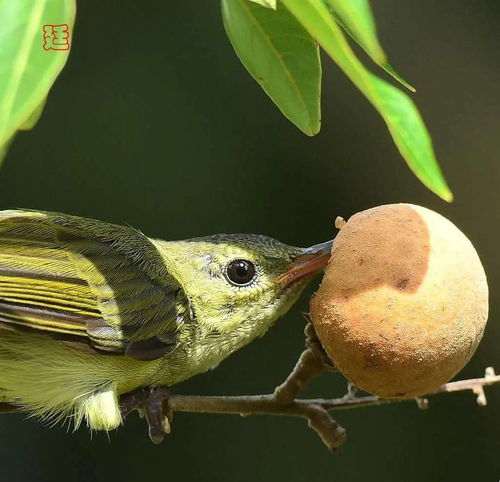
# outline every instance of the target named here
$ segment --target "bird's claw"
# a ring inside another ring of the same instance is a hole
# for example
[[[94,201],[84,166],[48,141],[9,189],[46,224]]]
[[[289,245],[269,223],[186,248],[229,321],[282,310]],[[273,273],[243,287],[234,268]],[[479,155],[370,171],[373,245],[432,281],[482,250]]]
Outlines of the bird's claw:
[[[164,387],[152,387],[150,388],[141,388],[125,394],[120,397],[120,407],[123,415],[127,415],[134,410],[138,410],[140,414],[145,417],[148,424],[149,437],[154,444],[158,444],[162,442],[166,433],[170,433],[171,429],[170,423],[172,418],[172,414],[168,407],[168,400],[170,393],[168,389]]]

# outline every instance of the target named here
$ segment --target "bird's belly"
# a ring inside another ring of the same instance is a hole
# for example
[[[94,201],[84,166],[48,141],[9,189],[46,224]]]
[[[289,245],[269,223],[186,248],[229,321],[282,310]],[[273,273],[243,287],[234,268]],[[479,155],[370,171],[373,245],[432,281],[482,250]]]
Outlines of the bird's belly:
[[[72,400],[77,400],[83,395],[113,384],[118,393],[124,393],[143,385],[147,385],[148,381],[157,370],[159,361],[143,362],[123,356],[105,355],[89,353],[68,347],[58,341],[39,335],[0,330],[0,395],[4,401],[18,400],[32,406],[41,406],[53,404],[65,404]]]

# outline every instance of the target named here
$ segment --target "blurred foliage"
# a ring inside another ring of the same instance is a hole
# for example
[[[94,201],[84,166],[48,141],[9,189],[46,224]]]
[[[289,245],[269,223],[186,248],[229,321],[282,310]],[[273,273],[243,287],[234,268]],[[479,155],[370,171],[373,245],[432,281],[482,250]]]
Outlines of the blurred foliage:
[[[396,72],[388,62],[387,57],[378,40],[377,36],[375,23],[368,0],[325,0],[327,5],[334,16],[337,22],[365,52],[369,55],[371,59],[410,91],[415,92],[415,89]]]
[[[286,116],[306,134],[314,135],[320,130],[320,90],[317,86],[320,79],[320,68],[316,64],[317,58],[311,46],[311,39],[316,40],[381,114],[401,154],[417,177],[431,190],[447,201],[451,201],[453,197],[445,181],[435,157],[430,137],[416,107],[406,94],[370,73],[359,61],[347,43],[338,25],[342,26],[375,62],[408,88],[413,89],[390,66],[377,38],[374,22],[368,2],[361,0],[328,0],[325,5],[324,0],[279,0],[276,11],[244,0],[222,0],[222,11],[227,33],[242,63]]]
[[[289,11],[281,6],[275,11],[252,4],[246,0],[222,0],[222,12],[225,27],[234,49],[248,71],[274,101],[286,117],[307,135],[316,135],[320,129],[320,98],[321,66],[318,48],[315,41]]]
[[[407,95],[367,71],[350,48],[338,26],[342,26],[373,60],[407,88],[415,90],[395,72],[388,62],[377,37],[374,21],[368,0],[282,0],[221,0],[224,25],[234,48],[243,64],[288,119],[307,135],[316,135],[320,129],[321,65],[316,45],[317,41],[381,114],[401,154],[417,177],[430,189],[448,202],[453,198],[434,155],[431,139],[416,107]],[[40,49],[36,40],[42,27],[55,19],[58,25],[73,27],[76,0],[3,0],[0,5],[0,70],[7,73],[0,79],[0,156],[4,156],[10,139],[17,129],[30,129],[41,115],[47,93],[66,61],[69,50]]]
[[[76,0],[2,0],[0,5],[0,160],[10,140],[18,129],[31,129],[40,117],[49,90],[65,64],[69,53],[69,47],[65,50],[47,50],[40,45],[44,34],[43,25],[66,25],[72,30],[76,8]]]

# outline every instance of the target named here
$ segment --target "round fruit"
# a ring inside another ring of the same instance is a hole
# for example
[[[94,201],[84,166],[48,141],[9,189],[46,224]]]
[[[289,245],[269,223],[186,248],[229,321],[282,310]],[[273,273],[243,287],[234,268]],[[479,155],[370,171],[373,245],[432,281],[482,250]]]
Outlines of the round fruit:
[[[431,392],[457,374],[472,356],[482,336],[488,313],[488,289],[485,273],[475,249],[463,233],[447,219],[429,209],[409,204],[393,204],[376,207],[356,214],[342,227],[333,244],[332,255],[319,290],[311,302],[311,318],[321,343],[336,366],[356,386],[384,398],[411,398]]]

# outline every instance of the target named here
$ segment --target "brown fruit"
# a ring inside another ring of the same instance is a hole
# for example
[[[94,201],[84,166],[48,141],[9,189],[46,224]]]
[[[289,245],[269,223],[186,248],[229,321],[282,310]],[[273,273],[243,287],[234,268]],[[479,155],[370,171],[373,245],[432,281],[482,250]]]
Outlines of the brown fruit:
[[[411,398],[431,392],[457,374],[473,355],[483,334],[488,312],[488,290],[485,273],[475,249],[463,233],[447,219],[429,209],[409,204],[394,204],[376,207],[356,214],[342,227],[333,244],[332,255],[319,290],[311,302],[311,317],[318,336],[326,351],[340,371],[358,387],[384,398]]]

